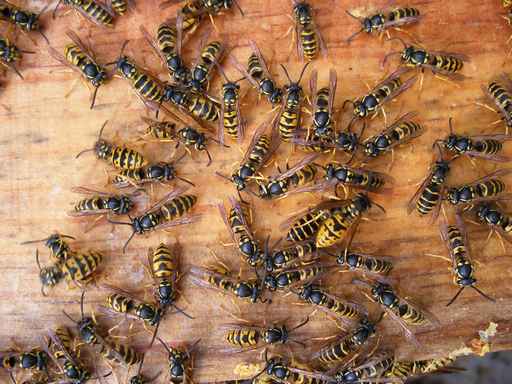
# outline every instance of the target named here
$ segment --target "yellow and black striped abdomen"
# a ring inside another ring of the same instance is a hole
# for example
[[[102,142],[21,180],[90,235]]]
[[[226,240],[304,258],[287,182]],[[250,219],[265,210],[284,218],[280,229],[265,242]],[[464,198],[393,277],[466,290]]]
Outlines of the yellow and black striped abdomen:
[[[190,95],[187,105],[187,110],[194,116],[205,121],[214,122],[218,120],[220,113],[220,109],[218,105],[211,100],[198,93],[194,93]]]
[[[418,17],[420,14],[419,10],[415,8],[409,7],[406,7],[402,8],[398,8],[390,12],[388,16],[388,21],[395,21],[395,22],[401,19],[414,17]]]
[[[176,255],[172,253],[172,251],[165,244],[161,243],[158,247],[153,253],[151,263],[151,269],[153,274],[156,278],[165,279],[170,279],[178,270],[178,263]]]
[[[250,76],[256,79],[258,79],[262,77],[264,72],[259,59],[257,55],[253,53],[254,54],[251,54],[248,60],[248,72]]]
[[[130,366],[139,363],[142,359],[142,355],[129,346],[115,342],[109,339],[107,344],[102,345],[100,352],[101,355],[107,360],[119,363],[124,363]],[[117,354],[121,355],[123,361],[119,361]]]
[[[210,65],[219,60],[222,53],[222,51],[223,47],[221,42],[217,41],[214,41],[205,46],[201,52],[201,57],[204,62]]]
[[[431,55],[432,61],[432,65],[439,69],[447,72],[454,73],[460,71],[463,67],[463,61],[460,59],[452,56],[434,55],[436,56]]]
[[[402,142],[406,140],[410,137],[414,135],[422,129],[421,125],[412,121],[405,121],[400,124],[390,132],[390,137],[393,141],[398,142]]]
[[[219,288],[226,291],[232,291],[234,287],[233,283],[230,281],[226,279],[215,276],[208,276],[208,281],[211,285]]]
[[[338,300],[324,296],[324,300],[320,304],[335,314],[342,317],[349,318],[353,318],[351,319],[357,318],[360,316],[359,312],[352,306],[347,305],[344,303]]]
[[[488,90],[489,92],[495,100],[495,102],[503,108],[508,109],[512,104],[512,96],[503,86],[496,82],[491,82],[488,86]]]
[[[331,364],[343,360],[347,356],[353,352],[355,348],[355,346],[352,341],[348,338],[344,338],[339,342],[321,351],[321,355],[317,358],[322,362],[326,364]]]
[[[70,63],[75,66],[80,67],[87,61],[88,61],[85,55],[79,47],[72,43],[67,45],[64,49],[64,53],[66,60]]]
[[[147,129],[145,133],[151,136],[156,139],[161,140],[171,140],[175,138],[176,124],[170,122],[160,121],[162,122],[155,121],[150,124]]]
[[[224,112],[223,119],[223,124],[227,135],[234,139],[238,139],[238,127],[240,123],[238,113],[236,109],[231,107],[229,108],[225,108],[223,112]]]
[[[162,216],[165,221],[171,221],[176,219],[182,216],[190,210],[194,205],[197,201],[197,197],[194,195],[183,195],[174,199],[160,208]]]
[[[253,167],[256,168],[262,165],[263,158],[265,157],[270,147],[270,139],[267,135],[263,135],[259,137],[250,153],[248,155],[248,161],[252,163]]]
[[[318,37],[315,28],[311,25],[307,25],[300,31],[300,39],[302,47],[304,58],[305,60],[310,61],[314,59],[318,53],[319,46]]]
[[[68,328],[64,326],[60,326],[55,329],[55,335],[59,340],[62,345],[68,352],[69,354],[72,350],[72,344],[73,342],[72,337]],[[56,349],[53,354],[56,359],[60,359],[65,358],[65,353],[59,349]]]
[[[328,219],[323,222],[318,231],[316,238],[316,244],[317,248],[323,248],[331,246],[338,242],[343,238],[353,222],[352,216],[347,214],[345,210],[334,212]]]
[[[421,360],[420,363],[422,373],[426,374],[428,373],[432,373],[447,366],[451,364],[455,361],[455,359],[451,357],[444,357],[446,358],[433,359]]]
[[[287,236],[287,240],[296,242],[300,242],[305,240],[313,236],[318,230],[321,224],[328,216],[329,212],[326,210],[319,210],[314,212],[308,213],[294,223],[288,232]]]
[[[134,150],[124,147],[113,147],[111,154],[111,162],[114,167],[120,169],[130,170],[134,170],[140,168],[145,164],[145,160],[143,156],[138,152]]]
[[[421,373],[421,366],[414,361],[395,361],[393,365],[390,370],[388,370],[385,374],[386,377],[395,377],[405,379],[411,376]]]
[[[89,278],[101,262],[103,256],[99,252],[93,251],[89,251],[86,253],[75,253],[70,255],[61,265],[61,270],[67,282],[74,281],[83,281]]]
[[[441,188],[441,184],[433,182],[430,182],[425,188],[419,197],[416,203],[416,207],[418,212],[423,215],[427,214],[432,211],[432,210],[438,203],[441,197],[440,194]]]
[[[133,307],[133,300],[127,297],[116,293],[107,295],[106,302],[107,307],[118,313],[128,313]]]
[[[147,99],[158,103],[162,101],[163,97],[163,90],[160,86],[156,81],[146,74],[141,72],[137,72],[131,80],[133,86],[140,95]]]
[[[300,186],[305,184],[311,181],[313,181],[316,175],[317,171],[316,167],[313,165],[309,164],[304,167],[288,178],[288,182],[296,186]]]
[[[478,152],[490,155],[492,155],[496,154],[502,150],[503,146],[502,142],[492,139],[485,139],[487,140],[482,140],[475,143],[473,145],[474,150]]]
[[[413,325],[419,325],[426,324],[427,320],[423,313],[407,304],[401,304],[397,309],[397,315],[407,323]]]
[[[255,329],[245,328],[239,329],[229,330],[226,336],[226,341],[230,344],[240,347],[245,348],[257,345],[258,341],[259,341],[260,335],[259,331]]]
[[[384,84],[376,90],[373,94],[380,104],[385,97],[386,97],[396,90],[402,85],[402,80],[401,82],[400,78],[395,78]]]
[[[465,254],[466,252],[466,247],[461,233],[457,226],[448,226],[447,230],[448,234],[448,238],[451,250],[454,255],[461,254]]]
[[[177,43],[177,31],[175,27],[164,23],[159,26],[157,33],[157,43],[159,48],[162,52],[166,54],[173,53],[176,51]]]
[[[79,201],[75,204],[74,208],[76,212],[80,212],[93,211],[106,209],[106,205],[104,199],[98,196],[96,197],[85,199],[83,199]]]
[[[281,114],[279,120],[279,132],[281,140],[286,142],[290,142],[294,137],[295,133],[299,126],[299,115],[297,110],[293,108],[289,109],[285,108]]]
[[[482,183],[478,183],[475,187],[476,194],[480,197],[491,197],[496,195],[504,191],[506,187],[505,183],[498,179],[491,179]]]
[[[116,13],[120,15],[124,15],[127,11],[128,7],[128,1],[126,0],[111,0],[111,6],[112,8]]]
[[[79,4],[75,4],[74,7],[79,7],[92,19],[96,21],[100,24],[109,27],[113,26],[113,19],[110,13],[99,3],[94,0],[82,0]]]

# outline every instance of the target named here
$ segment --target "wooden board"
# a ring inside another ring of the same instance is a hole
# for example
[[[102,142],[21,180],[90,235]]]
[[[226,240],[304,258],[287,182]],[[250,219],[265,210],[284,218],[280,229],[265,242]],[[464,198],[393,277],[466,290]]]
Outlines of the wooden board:
[[[103,121],[110,120],[104,136],[112,138],[117,130],[124,141],[134,138],[145,110],[122,79],[115,79],[99,92],[96,109],[90,112],[87,89],[76,83],[76,75],[64,69],[48,55],[42,39],[36,48],[24,35],[17,40],[20,47],[39,51],[36,55],[27,55],[20,67],[26,79],[22,81],[10,72],[2,82],[0,146],[0,187],[2,227],[0,234],[1,275],[0,340],[5,347],[12,336],[20,345],[31,346],[46,329],[68,322],[62,313],[62,308],[77,316],[79,292],[57,287],[49,297],[41,297],[33,246],[20,246],[22,241],[44,237],[55,230],[78,237],[75,247],[100,249],[106,255],[101,280],[141,293],[149,281],[142,268],[147,248],[164,241],[171,245],[180,244],[183,267],[213,262],[212,250],[236,270],[241,263],[234,248],[220,245],[230,240],[215,205],[234,193],[232,187],[214,175],[215,171],[229,172],[242,155],[235,143],[228,149],[211,145],[214,162],[208,169],[201,154],[184,160],[178,171],[198,185],[200,223],[133,240],[125,256],[119,251],[130,232],[125,228],[99,227],[84,235],[82,225],[65,214],[78,197],[69,191],[72,186],[105,183],[104,165],[90,155],[74,160],[76,153],[92,145]],[[510,246],[504,253],[495,238],[486,244],[487,229],[469,225],[481,288],[497,299],[497,303],[487,302],[470,289],[450,308],[444,306],[456,291],[447,261],[426,256],[426,252],[447,255],[436,226],[414,216],[406,216],[405,206],[432,159],[432,142],[448,133],[447,120],[453,116],[457,133],[504,132],[503,125],[489,125],[497,116],[474,103],[484,101],[480,86],[508,68],[507,43],[510,32],[498,0],[453,2],[437,1],[410,1],[409,6],[417,6],[425,16],[419,25],[408,30],[430,49],[456,51],[472,57],[464,72],[470,79],[458,84],[443,82],[426,73],[423,91],[416,86],[387,108],[388,118],[397,117],[401,111],[418,110],[427,132],[410,147],[397,150],[392,173],[398,183],[391,196],[375,196],[375,200],[385,207],[388,215],[381,221],[363,222],[355,240],[365,251],[393,255],[397,265],[392,275],[399,281],[400,290],[437,315],[442,326],[418,336],[424,347],[416,350],[400,336],[399,327],[387,318],[379,328],[384,346],[393,347],[401,357],[418,358],[441,356],[467,342],[492,321],[498,323],[498,336],[494,339],[493,351],[511,347],[510,333],[512,302]],[[201,340],[194,378],[202,382],[234,378],[233,369],[241,361],[256,361],[257,354],[223,356],[213,351],[221,342],[214,334],[219,324],[232,321],[229,311],[254,321],[290,319],[294,323],[310,313],[310,308],[292,305],[293,297],[276,297],[271,305],[240,305],[240,314],[228,299],[193,286],[185,279],[179,304],[196,318],[192,321],[178,315],[169,316],[160,327],[160,337],[174,343]],[[362,35],[349,46],[343,41],[359,26],[344,13],[345,7],[362,10],[360,2],[314,1],[318,22],[329,50],[329,60],[313,62],[305,78],[313,68],[319,69],[321,85],[326,82],[329,67],[337,70],[340,77],[336,105],[365,92],[365,83],[373,84],[383,77],[379,62],[391,48],[398,49],[399,43],[387,43]],[[272,58],[272,69],[281,84],[286,80],[277,65],[282,62],[295,77],[302,67],[289,47],[290,1],[240,1],[246,17],[233,12],[215,19],[217,26],[233,47],[233,54],[244,61],[249,51],[247,39],[255,39],[267,57]],[[165,78],[163,69],[141,38],[138,27],[141,23],[151,30],[164,19],[175,14],[176,6],[159,12],[158,1],[139,1],[135,12],[120,20],[112,32],[92,26],[71,14],[52,20],[49,14],[42,17],[51,45],[60,51],[66,43],[64,29],[73,28],[82,36],[89,36],[102,63],[114,60],[124,40],[129,39],[128,53]],[[303,196],[272,202],[255,201],[255,226],[258,238],[279,237],[278,224],[291,213],[314,203],[320,196]],[[255,92],[251,89],[242,106],[249,123],[247,143],[255,127],[268,116],[268,106],[263,100],[257,104]],[[476,170],[469,161],[461,160],[455,163],[449,183],[468,181],[494,169],[495,165],[478,161]],[[298,334],[304,340],[338,333],[335,323],[318,312]],[[365,300],[350,283],[354,275],[346,272],[329,279],[330,291],[357,300]],[[154,348],[145,370],[150,374],[164,367],[163,349]],[[171,154],[170,148],[149,146],[143,150],[151,161],[166,160]],[[88,311],[101,301],[101,294],[93,288],[87,297]],[[291,148],[283,144],[275,158],[283,165]],[[185,49],[186,56],[191,59],[200,40],[196,37]],[[381,119],[373,121],[368,133],[377,131],[383,124]],[[134,343],[144,346],[149,336],[138,336]],[[386,170],[387,164],[381,163],[375,169]],[[385,3],[374,1],[374,10]],[[218,90],[218,79],[211,92]],[[226,70],[235,77],[233,67]]]

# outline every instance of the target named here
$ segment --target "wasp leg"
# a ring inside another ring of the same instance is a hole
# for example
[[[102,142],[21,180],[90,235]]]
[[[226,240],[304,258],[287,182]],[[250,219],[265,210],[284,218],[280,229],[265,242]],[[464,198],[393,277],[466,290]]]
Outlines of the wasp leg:
[[[425,253],[423,254],[426,256],[437,258],[439,258],[449,262],[451,262],[450,258],[449,258],[445,256],[435,254]]]

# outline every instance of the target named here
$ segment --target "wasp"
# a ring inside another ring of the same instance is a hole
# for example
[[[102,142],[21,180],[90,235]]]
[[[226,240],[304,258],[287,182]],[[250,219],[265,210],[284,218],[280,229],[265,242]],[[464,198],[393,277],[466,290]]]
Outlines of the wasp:
[[[432,212],[431,222],[433,222],[437,219],[441,205],[442,197],[444,194],[446,179],[450,170],[450,166],[449,161],[444,160],[439,146],[436,146],[438,150],[437,160],[430,166],[430,171],[422,183],[408,203],[407,211],[409,215],[414,209],[422,216],[426,215]]]
[[[92,378],[91,372],[90,372],[77,360],[76,356],[73,356],[72,349],[72,342],[73,340],[69,330],[67,327],[58,327],[55,331],[51,330],[49,331],[50,345],[52,352],[48,349],[47,353],[62,372],[65,378],[74,384],[83,384]]]
[[[265,287],[271,291],[279,290],[292,289],[297,285],[317,278],[326,273],[328,269],[333,266],[327,264],[317,263],[313,263],[302,267],[288,269],[272,274],[267,274],[264,279]]]
[[[364,32],[368,34],[376,33],[380,34],[391,28],[396,28],[418,22],[421,17],[420,12],[418,9],[410,7],[400,7],[389,11],[380,12],[363,17],[356,16],[347,10],[345,12],[351,17],[359,21],[361,25],[361,29],[353,34],[347,39],[347,43],[349,43],[357,36],[361,33]]]
[[[488,84],[487,87],[482,87],[484,92],[495,104],[498,109],[497,113],[501,115],[501,119],[505,121],[508,134],[508,128],[512,127],[512,81],[507,75],[503,73],[499,77]]]
[[[503,150],[503,143],[511,139],[509,135],[500,134],[494,135],[476,135],[472,136],[462,135],[458,135],[453,132],[452,121],[450,117],[449,122],[450,133],[445,139],[439,140],[436,142],[456,157],[465,155],[471,158],[479,158],[499,162],[505,162],[510,161],[510,157],[498,154]]]
[[[358,252],[352,252],[346,248],[340,251],[337,255],[330,255],[336,257],[336,261],[339,266],[343,268],[346,268],[351,271],[359,271],[368,274],[386,275],[389,274],[393,267],[392,259],[388,257],[370,255]]]
[[[267,272],[272,272],[276,270],[281,270],[295,263],[304,259],[308,255],[316,253],[316,245],[314,241],[305,241],[280,249],[276,249],[276,246],[272,247],[272,252],[269,253],[265,261],[265,268]]]
[[[379,280],[353,280],[353,283],[360,286],[371,290],[370,295],[364,293],[368,299],[379,304],[392,319],[400,325],[407,339],[418,345],[418,342],[415,337],[409,326],[420,326],[429,323],[438,326],[439,322],[435,316],[420,308],[396,294],[392,286],[380,278]]]
[[[177,286],[179,278],[179,270],[178,259],[175,253],[162,242],[153,252],[152,248],[148,250],[148,264],[151,275],[156,284],[155,287],[154,295],[162,312],[165,312],[168,307],[171,306],[184,315],[189,318],[194,318],[175,305],[178,291]]]
[[[54,233],[43,239],[37,240],[26,241],[21,243],[23,245],[44,242],[45,246],[49,248],[51,252],[51,256],[58,261],[65,261],[69,256],[73,254],[70,246],[66,239],[76,240],[75,237],[66,234]]]
[[[226,82],[222,85],[221,98],[221,104],[218,133],[218,141],[224,146],[224,135],[226,134],[231,138],[238,141],[239,144],[243,139],[245,127],[245,123],[241,115],[240,106],[240,86],[238,83],[245,78],[234,81],[231,82],[221,67],[217,63],[218,70],[224,78]]]
[[[393,378],[406,379],[414,376],[432,373],[437,371],[446,372],[452,372],[457,370],[454,368],[445,368],[454,362],[456,358],[450,357],[444,357],[446,358],[407,361],[409,360],[396,360],[384,375],[387,378]]]
[[[158,326],[163,315],[163,311],[157,306],[152,303],[142,301],[135,298],[125,291],[115,287],[103,285],[110,293],[106,296],[103,309],[107,312],[114,314],[122,314],[126,317],[138,320],[142,320],[145,324],[152,326]]]
[[[252,267],[256,267],[261,265],[263,261],[263,256],[262,251],[258,242],[254,240],[253,234],[248,223],[249,206],[239,202],[234,197],[229,197],[231,207],[228,214],[223,204],[218,204],[219,211],[227,228],[230,232],[234,242],[237,244],[239,251],[248,264]]]
[[[318,361],[326,365],[333,364],[343,361],[348,357],[359,353],[367,344],[372,337],[376,332],[376,325],[382,320],[382,316],[375,322],[370,321],[367,317],[363,317],[353,329],[349,333],[341,335],[337,340],[324,346],[313,354],[311,357],[312,360]]]
[[[107,192],[100,191],[83,186],[71,188],[73,192],[86,195],[87,197],[76,202],[73,211],[68,212],[68,216],[76,217],[99,216],[94,222],[95,223],[110,214],[115,215],[127,215],[135,208],[135,201],[134,197],[139,194],[136,192],[130,195],[118,194],[114,194]]]
[[[168,121],[160,121],[154,120],[144,117],[140,118],[147,124],[147,128],[145,132],[145,136],[148,136],[160,142],[177,141],[176,147],[177,149],[181,143],[187,148],[192,147],[197,151],[202,151],[206,152],[208,159],[207,167],[212,163],[212,157],[207,147],[208,139],[205,134],[190,126],[186,126],[182,128],[178,129],[175,123]]]
[[[416,80],[416,76],[412,77],[405,81],[403,81],[400,77],[408,70],[404,68],[399,68],[389,76],[373,88],[370,92],[354,101],[345,99],[344,106],[348,103],[353,104],[353,118],[349,124],[349,131],[356,119],[363,119],[369,117],[371,114],[376,115],[386,102],[390,101],[412,86]]]
[[[95,102],[98,89],[107,81],[107,72],[105,68],[98,63],[93,52],[85,46],[85,45],[78,36],[72,31],[69,30],[65,33],[72,42],[66,45],[64,49],[64,57],[54,49],[49,46],[48,50],[51,56],[65,66],[78,73],[86,82],[87,87],[92,86],[93,90],[91,94],[91,104],[90,109],[93,109]]]
[[[366,316],[366,312],[365,308],[358,304],[347,301],[331,294],[317,285],[313,284],[306,284],[293,291],[301,300],[318,308],[330,315],[339,318],[349,320],[356,320]]]
[[[216,122],[220,117],[220,112],[221,104],[216,100],[210,96],[199,92],[193,92],[183,87],[167,84],[164,88],[164,95],[163,100],[171,103],[175,106],[187,113],[195,119],[210,123]]]
[[[306,375],[307,371],[290,366],[288,362],[284,359],[279,357],[274,357],[268,358],[268,351],[265,349],[265,365],[262,371],[252,379],[253,383],[265,373],[265,379],[264,383],[269,383],[276,382],[288,384],[295,384],[299,383],[308,384],[327,384],[327,382]]]
[[[462,80],[466,77],[459,73],[463,68],[465,62],[469,62],[469,58],[466,56],[458,53],[429,51],[409,45],[399,38],[396,37],[391,40],[400,40],[405,49],[401,52],[391,52],[386,55],[382,62],[382,67],[389,57],[395,55],[399,54],[401,58],[401,63],[406,67],[412,68],[429,69],[435,74],[440,74],[455,80]]]
[[[386,174],[361,168],[355,168],[343,164],[332,162],[334,163],[329,163],[324,167],[325,173],[324,181],[311,186],[304,187],[297,190],[294,192],[307,192],[322,191],[334,187],[335,194],[338,195],[337,190],[339,186],[361,189],[373,192],[385,192],[389,190],[389,188],[384,188],[385,185],[392,184],[394,183],[394,179],[390,176]]]
[[[440,234],[448,249],[452,263],[454,282],[460,288],[454,297],[448,302],[447,307],[455,301],[465,288],[470,287],[477,291],[480,295],[493,302],[494,300],[483,292],[476,286],[477,280],[474,275],[475,268],[471,258],[469,240],[468,235],[461,217],[457,213],[456,218],[456,224],[450,225],[443,221],[440,225]]]
[[[262,181],[257,181],[259,189],[258,194],[260,198],[268,200],[286,196],[291,186],[299,187],[303,187],[314,180],[317,172],[316,164],[312,164],[317,157],[317,154],[312,154],[307,156],[293,167],[289,168],[287,163],[287,169],[284,173],[278,168],[279,175],[270,178]]]
[[[218,64],[222,59],[224,54],[225,49],[224,44],[220,41],[212,41],[203,45],[200,51],[191,70],[191,80],[189,85],[193,91],[198,92],[206,91],[209,86],[209,81],[215,67],[219,67]]]
[[[41,30],[41,26],[39,20],[41,14],[45,12],[49,5],[47,5],[37,14],[28,10],[22,9],[5,0],[0,0],[0,19],[7,21],[18,27],[25,32],[38,31],[45,40],[49,45],[49,42],[47,38]]]
[[[24,78],[17,68],[15,63],[22,59],[22,54],[31,54],[36,53],[31,51],[22,50],[12,43],[8,38],[0,36],[0,63],[13,71],[22,79]],[[0,7],[0,13],[1,11],[1,5]]]
[[[1,367],[8,370],[12,370],[18,368],[25,370],[40,371],[47,371],[48,361],[48,356],[46,352],[38,348],[34,348],[27,352],[9,352],[0,357],[0,363]]]
[[[362,145],[364,154],[368,157],[378,157],[392,150],[397,146],[405,144],[411,140],[423,134],[424,130],[422,126],[412,120],[417,114],[416,112],[410,112],[398,118],[393,124],[386,128],[381,132],[364,140],[361,145]]]
[[[304,135],[297,134],[292,141],[299,146],[300,149],[306,152],[314,152],[327,153],[333,150],[338,150],[347,154],[351,154],[353,159],[356,150],[360,145],[360,139],[367,124],[363,124],[362,128],[359,133],[352,132],[349,126],[349,130],[336,132],[333,135],[332,139],[322,139],[312,134],[312,132],[308,132]]]
[[[124,253],[127,246],[135,234],[143,234],[151,231],[169,228],[173,226],[191,223],[195,219],[191,217],[184,217],[193,207],[197,201],[196,195],[188,195],[182,194],[186,189],[178,188],[165,196],[159,201],[138,216],[131,218],[129,223],[123,222],[108,221],[114,224],[130,226],[132,229],[132,233],[126,242],[123,248]]]
[[[192,354],[200,341],[200,339],[196,340],[188,349],[184,349],[173,347],[169,347],[162,339],[158,338],[159,341],[168,353],[168,366],[171,383],[176,384],[187,383],[191,378]]]
[[[317,248],[323,248],[331,246],[345,239],[349,245],[360,220],[363,215],[368,214],[373,206],[379,208],[385,214],[385,209],[381,206],[371,201],[366,193],[358,193],[353,198],[346,201],[346,206],[341,210],[335,212],[321,224],[316,236],[316,244]]]
[[[100,130],[98,136],[93,148],[84,150],[77,154],[75,158],[80,157],[83,153],[90,152],[95,152],[97,158],[111,164],[115,168],[120,169],[133,170],[138,169],[145,165],[146,161],[140,153],[132,149],[126,147],[122,147],[102,139],[102,134],[104,129],[108,122],[109,121],[105,121]]]
[[[313,18],[313,9],[305,0],[292,0],[293,4],[293,17],[295,24],[295,38],[298,57],[303,61],[312,61],[318,54],[320,50],[325,58],[327,55],[327,50],[319,30]]]
[[[284,94],[281,109],[276,120],[280,137],[282,141],[289,142],[292,140],[300,126],[301,122],[301,111],[304,95],[303,89],[300,84],[303,75],[309,63],[307,63],[302,70],[298,80],[296,82],[292,81],[286,68],[282,64],[281,66],[289,82],[288,84],[284,86]]]
[[[113,185],[118,188],[126,188],[132,186],[137,187],[141,185],[153,183],[166,183],[175,180],[175,179],[180,180],[194,186],[192,182],[182,177],[178,176],[176,168],[176,164],[186,155],[184,155],[172,162],[160,162],[147,165],[137,169],[127,170],[129,169],[124,169],[114,176],[112,180]]]
[[[261,290],[262,283],[259,278],[255,279],[244,280],[237,278],[233,278],[225,267],[216,266],[211,269],[207,269],[194,266],[189,270],[190,274],[189,278],[195,285],[216,290],[222,293],[228,293],[240,299],[249,301],[253,303],[259,301],[263,303],[270,301],[261,297],[262,289]]]
[[[287,228],[286,240],[296,242],[301,242],[310,239],[316,234],[322,223],[334,213],[342,210],[344,204],[336,200],[331,200],[320,203],[313,208],[309,208],[294,215],[289,218],[280,225],[281,230]]]
[[[384,374],[392,367],[395,360],[393,356],[385,352],[380,352],[362,359],[355,355],[355,361],[342,364],[341,366],[326,373],[320,372],[312,372],[304,371],[304,376],[312,377],[327,383],[346,384],[373,384],[385,382],[387,383],[400,382],[392,379],[383,380]]]
[[[278,134],[275,126],[267,121],[261,124],[257,129],[237,169],[232,174],[230,179],[221,174],[217,173],[220,176],[229,180],[234,184],[238,191],[244,190],[247,186],[248,182],[254,180],[256,173],[261,167],[265,165],[268,160],[275,151],[279,145]],[[271,128],[271,132],[269,136],[265,132],[269,124]]]
[[[183,19],[183,13],[179,13],[174,24],[174,20],[166,21],[160,24],[157,31],[157,36],[156,41],[142,25],[139,28],[145,39],[161,60],[169,72],[171,79],[177,83],[183,85],[189,84],[191,80],[191,72],[184,62],[181,53],[182,49]]]
[[[321,88],[317,90],[317,83],[318,73],[315,69],[310,78],[310,93],[313,97],[312,104],[313,107],[312,118],[313,125],[311,129],[314,139],[322,141],[324,140],[331,141],[333,137],[334,133],[333,108],[334,101],[337,85],[337,74],[335,69],[331,69],[329,73],[329,86]]]
[[[265,96],[270,103],[275,106],[281,103],[283,94],[282,89],[277,86],[277,84],[270,73],[265,60],[260,50],[254,41],[249,40],[252,52],[248,59],[247,65],[247,69],[233,57],[231,57],[231,61],[238,70],[251,84],[259,93],[260,97]]]
[[[81,317],[79,321],[75,320],[67,313],[63,311],[64,315],[71,321],[76,324],[77,330],[80,338],[85,344],[97,346],[98,347],[97,351],[102,357],[111,362],[120,363],[130,366],[138,363],[143,359],[143,354],[138,353],[135,349],[127,345],[116,342],[112,340],[103,338],[98,332],[96,322],[93,317],[85,316],[84,311],[84,305],[85,291],[83,291],[81,297],[80,303]]]
[[[68,257],[62,261],[58,261],[51,265],[43,268],[40,263],[38,251],[36,248],[36,262],[39,269],[39,275],[42,286],[41,287],[41,293],[46,297],[45,287],[52,287],[59,283],[63,278],[68,283],[73,282],[76,284],[85,284],[91,279],[91,275],[96,271],[103,258],[102,254],[96,251],[90,250],[83,253],[74,252],[68,253]]]
[[[479,223],[485,224],[491,228],[490,237],[494,231],[496,231],[501,240],[501,234],[508,241],[510,241],[509,234],[512,233],[512,216],[504,213],[502,209],[491,201],[495,199],[483,199],[484,201],[477,199],[474,203],[473,211]]]
[[[231,347],[221,349],[220,352],[225,353],[234,353],[254,350],[272,345],[281,344],[285,344],[289,342],[293,342],[305,347],[303,343],[290,337],[290,334],[308,323],[309,317],[288,330],[285,324],[274,324],[270,327],[265,327],[247,324],[226,324],[221,326],[220,329],[224,334],[224,339]]]
[[[506,185],[500,178],[510,173],[512,169],[500,169],[482,178],[466,184],[450,188],[446,192],[446,199],[453,205],[466,204],[470,204],[474,199],[491,198],[505,191]]]
[[[191,26],[186,29],[196,30],[195,29],[201,20],[201,14],[207,12],[210,16],[216,15],[225,10],[232,9],[233,5],[237,7],[242,16],[244,15],[243,11],[236,0],[187,0],[181,11],[182,12],[191,18],[194,17],[198,19],[193,22],[190,20]],[[159,7],[163,9],[179,1],[180,0],[165,0]]]
[[[79,14],[87,20],[99,26],[113,28],[114,15],[112,10],[104,4],[96,0],[59,0],[54,8],[53,15],[54,18],[61,3],[71,7]]]

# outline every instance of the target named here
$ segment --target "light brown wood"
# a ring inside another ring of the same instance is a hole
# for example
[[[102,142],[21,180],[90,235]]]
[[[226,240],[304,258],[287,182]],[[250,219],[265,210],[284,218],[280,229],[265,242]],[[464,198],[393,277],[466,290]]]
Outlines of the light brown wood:
[[[21,241],[43,238],[55,230],[78,237],[73,247],[99,249],[106,255],[99,280],[142,294],[145,285],[151,283],[143,270],[147,249],[163,241],[174,247],[179,242],[183,267],[214,262],[212,250],[236,271],[242,263],[233,247],[220,245],[231,241],[215,205],[234,193],[233,188],[214,174],[215,170],[228,173],[242,155],[235,142],[228,149],[210,145],[215,162],[207,169],[203,153],[184,160],[177,170],[197,184],[199,223],[133,239],[125,256],[119,251],[130,233],[128,228],[101,226],[84,235],[81,223],[65,214],[79,197],[69,191],[72,186],[105,183],[104,164],[89,154],[75,161],[76,153],[92,145],[103,121],[110,120],[104,135],[111,139],[118,131],[122,140],[130,141],[142,127],[140,116],[147,113],[124,80],[115,79],[99,90],[96,109],[89,111],[89,92],[77,80],[77,76],[48,56],[44,42],[36,34],[37,48],[22,34],[17,42],[21,48],[39,51],[36,55],[26,55],[20,66],[24,81],[9,72],[2,82],[0,146],[0,187],[1,211],[0,250],[1,344],[6,349],[12,336],[19,345],[30,346],[49,328],[70,323],[61,312],[63,308],[77,317],[79,290],[66,290],[62,283],[47,298],[41,296],[33,246],[20,246]],[[418,111],[427,132],[409,146],[396,150],[392,173],[398,182],[392,194],[374,198],[386,208],[387,216],[380,221],[363,222],[354,241],[365,251],[392,255],[397,264],[392,274],[402,292],[436,315],[442,325],[418,336],[423,346],[418,351],[401,336],[398,326],[386,318],[379,327],[383,346],[394,348],[399,356],[411,358],[442,356],[468,342],[491,321],[498,323],[498,335],[493,341],[492,350],[511,348],[512,339],[510,335],[512,302],[510,244],[504,252],[494,237],[486,246],[487,228],[469,225],[480,288],[497,299],[496,303],[487,302],[470,289],[450,308],[444,306],[456,291],[447,261],[429,257],[425,253],[447,255],[436,226],[405,211],[406,203],[426,173],[432,157],[431,142],[448,134],[448,117],[453,117],[457,133],[504,133],[503,124],[489,126],[498,117],[474,102],[486,102],[480,86],[510,67],[507,42],[510,32],[498,0],[453,2],[437,1],[410,1],[425,17],[408,31],[430,49],[460,52],[472,58],[463,71],[470,78],[457,84],[440,81],[427,72],[421,93],[416,85],[386,108],[389,120],[410,109]],[[185,277],[179,305],[196,318],[191,321],[178,314],[167,316],[160,328],[160,337],[172,343],[201,341],[193,377],[200,382],[234,378],[233,368],[241,361],[257,361],[256,353],[223,356],[214,350],[222,344],[215,332],[220,323],[232,322],[229,312],[256,322],[290,319],[293,324],[311,312],[311,308],[293,305],[293,296],[275,297],[271,306],[239,304],[240,314],[230,300],[191,285]],[[329,60],[315,60],[307,72],[306,81],[312,68],[318,68],[320,84],[326,84],[329,68],[336,68],[339,79],[336,106],[367,91],[364,83],[373,84],[384,76],[379,64],[386,52],[398,46],[362,34],[348,47],[343,40],[360,26],[343,11],[358,8],[362,2],[313,1],[317,21],[329,50]],[[266,55],[280,84],[286,80],[277,64],[284,63],[294,78],[302,67],[290,47],[290,1],[240,1],[245,17],[234,11],[215,19],[216,25],[232,46],[234,55],[245,61],[249,51],[247,39],[255,39]],[[52,46],[61,51],[66,42],[65,28],[73,28],[84,40],[90,40],[101,62],[114,61],[124,40],[131,40],[127,53],[165,78],[164,70],[142,39],[138,27],[141,23],[152,32],[161,21],[176,14],[176,5],[160,12],[157,1],[137,1],[137,10],[118,20],[115,29],[106,31],[70,14],[52,20],[49,13],[41,18]],[[321,197],[303,195],[272,202],[254,201],[254,227],[259,240],[271,233],[273,240],[281,236],[277,224],[293,212],[313,204]],[[255,127],[268,117],[269,106],[262,100],[256,105],[256,92],[251,89],[243,102],[243,112],[250,123],[244,149]],[[477,160],[478,170],[463,158],[454,164],[449,184],[468,181],[493,170],[496,165]],[[298,334],[303,340],[336,334],[340,330],[325,316],[318,312]],[[378,313],[349,282],[355,275],[345,272],[326,280],[330,291],[367,304],[373,313]],[[150,375],[164,368],[166,354],[156,344],[144,370]],[[151,161],[166,160],[171,154],[171,147],[149,145],[141,149]],[[185,48],[186,57],[192,60],[201,34],[210,27],[208,21]],[[102,293],[92,287],[87,296],[87,311],[102,301]],[[282,145],[275,158],[282,165],[291,153],[290,145]],[[384,125],[380,117],[373,121],[367,133],[376,132]],[[137,336],[134,343],[142,347],[150,340],[148,335]],[[385,161],[371,166],[385,172]],[[226,64],[226,71],[235,78],[235,69]],[[212,93],[219,91],[219,78],[213,84]],[[125,381],[125,372],[118,370],[120,380]],[[375,1],[373,7],[384,6],[384,1]],[[101,323],[112,324],[111,320],[100,318]],[[506,144],[506,153],[511,154],[510,144]],[[44,2],[33,2],[34,9]]]

